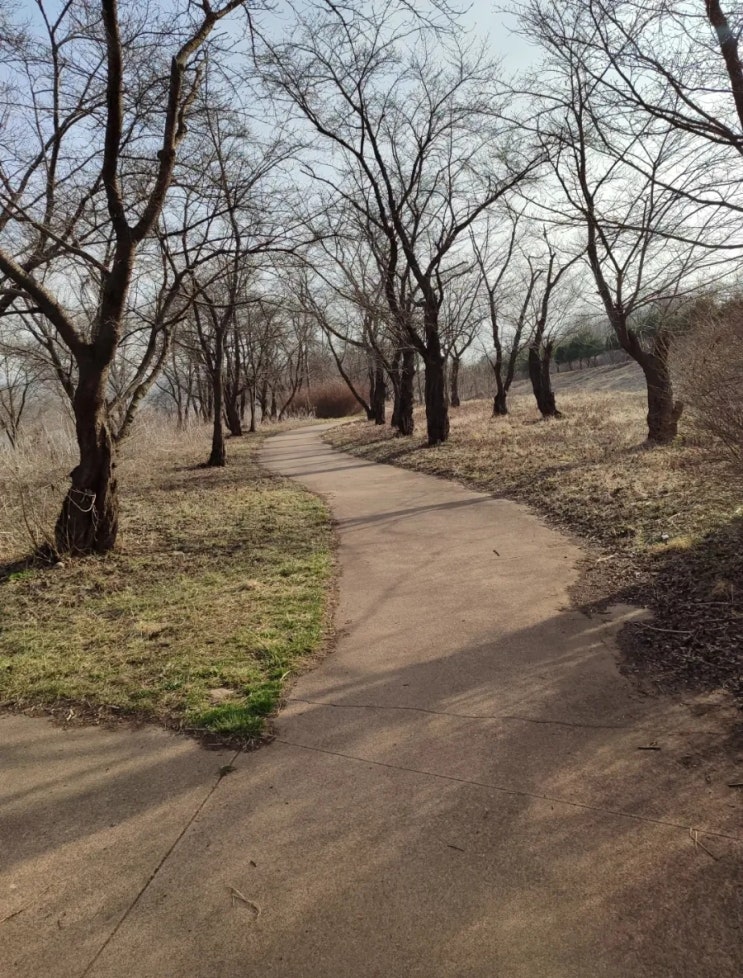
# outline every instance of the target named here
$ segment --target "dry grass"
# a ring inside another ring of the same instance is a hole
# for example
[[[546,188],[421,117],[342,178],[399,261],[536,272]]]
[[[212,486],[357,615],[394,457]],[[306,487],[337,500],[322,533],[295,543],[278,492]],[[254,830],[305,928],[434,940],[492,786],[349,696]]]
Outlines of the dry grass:
[[[724,460],[711,458],[690,433],[673,447],[645,450],[644,396],[617,392],[611,395],[563,394],[559,404],[566,417],[558,421],[539,421],[531,396],[512,397],[512,413],[506,418],[492,419],[489,401],[472,401],[451,412],[451,437],[446,444],[430,449],[425,447],[425,420],[420,410],[416,417],[417,434],[412,440],[399,439],[389,430],[358,422],[340,426],[327,435],[332,444],[376,460],[392,462],[430,474],[451,478],[490,493],[523,499],[591,539],[612,546],[619,540],[623,548],[643,549],[664,542],[696,536],[728,519],[740,501],[740,493],[728,479]]]
[[[8,495],[0,518],[6,574],[0,585],[0,700],[7,709],[41,709],[72,718],[136,717],[234,742],[249,742],[265,734],[265,717],[275,710],[285,680],[321,647],[326,630],[333,541],[327,509],[316,497],[259,469],[255,458],[261,437],[229,441],[230,465],[221,470],[199,468],[208,451],[208,431],[174,432],[158,426],[143,426],[126,447],[120,467],[122,518],[120,545],[112,555],[68,561],[59,568],[8,566],[30,543],[19,528],[8,523],[18,513]],[[18,457],[11,476],[16,488],[24,477],[38,506],[35,513],[55,513],[65,481],[55,474],[69,469],[69,460],[62,451],[36,467]]]
[[[62,423],[55,429],[41,427],[22,436],[15,451],[6,444],[0,446],[0,564],[16,559],[48,542],[68,483],[67,475],[77,462],[72,426]]]
[[[413,439],[399,439],[390,430],[359,422],[342,425],[327,434],[330,443],[368,458],[455,480],[480,490],[524,501],[558,525],[578,533],[595,548],[580,598],[587,605],[619,600],[645,603],[655,611],[659,628],[673,628],[675,632],[636,635],[642,652],[631,659],[636,666],[653,662],[656,675],[669,685],[702,680],[743,691],[743,563],[742,492],[722,451],[713,448],[686,423],[676,445],[648,450],[645,446],[645,406],[643,394],[619,391],[612,393],[563,393],[558,400],[565,417],[558,421],[539,421],[531,396],[513,396],[509,418],[491,419],[489,401],[469,402],[451,413],[451,434],[448,443],[429,449],[424,444],[425,419],[420,411],[416,418],[418,434]]]

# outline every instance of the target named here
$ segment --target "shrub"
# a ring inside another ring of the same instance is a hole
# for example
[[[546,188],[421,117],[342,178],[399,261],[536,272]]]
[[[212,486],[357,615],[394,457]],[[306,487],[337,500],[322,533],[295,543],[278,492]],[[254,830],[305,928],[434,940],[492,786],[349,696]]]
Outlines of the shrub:
[[[360,411],[361,407],[345,383],[339,380],[326,382],[308,392],[307,398],[314,411],[316,417],[324,419],[348,417]]]
[[[743,299],[737,299],[718,306],[707,307],[674,345],[673,364],[677,388],[700,430],[719,439],[738,466],[743,470]]]

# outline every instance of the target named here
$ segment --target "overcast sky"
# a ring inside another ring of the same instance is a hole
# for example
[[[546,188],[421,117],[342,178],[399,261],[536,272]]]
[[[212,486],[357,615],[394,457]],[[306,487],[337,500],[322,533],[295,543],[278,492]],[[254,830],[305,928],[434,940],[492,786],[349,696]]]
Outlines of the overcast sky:
[[[503,60],[504,66],[510,72],[529,68],[536,58],[536,51],[525,39],[517,34],[518,20],[515,14],[506,14],[496,8],[502,5],[488,0],[473,0],[470,8],[463,18],[466,24],[470,27],[489,44],[494,55]]]

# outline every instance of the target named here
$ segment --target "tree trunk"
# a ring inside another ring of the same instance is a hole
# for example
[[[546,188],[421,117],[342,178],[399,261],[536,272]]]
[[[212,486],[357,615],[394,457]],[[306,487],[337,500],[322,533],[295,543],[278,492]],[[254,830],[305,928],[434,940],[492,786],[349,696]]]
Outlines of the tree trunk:
[[[378,361],[375,366],[373,377],[373,382],[372,389],[370,393],[370,404],[372,417],[376,425],[385,425],[385,413],[386,399],[387,391],[382,363]]]
[[[508,389],[503,380],[502,373],[503,360],[500,344],[499,342],[496,349],[496,359],[493,365],[493,369],[496,387],[496,391],[493,402],[493,417],[508,415],[507,397]]]
[[[444,442],[448,439],[449,431],[448,405],[447,400],[445,362],[439,351],[434,349],[427,354],[425,361],[425,398],[428,446],[433,446]]]
[[[401,358],[399,377],[398,403],[396,408],[397,420],[396,426],[400,434],[404,436],[412,436],[415,428],[414,419],[414,383],[416,371],[415,366],[415,354],[413,350],[403,350]]]
[[[243,433],[241,414],[238,397],[228,396],[225,401],[225,418],[227,426],[231,436],[236,437],[241,437]]]
[[[674,401],[673,389],[668,360],[672,336],[667,330],[659,329],[654,339],[652,351],[648,352],[642,348],[641,342],[635,333],[627,326],[626,315],[615,312],[611,320],[614,331],[622,348],[642,369],[646,380],[648,409],[647,418],[648,431],[647,440],[650,444],[669,444],[678,434],[678,423],[683,411],[683,403]]]
[[[73,403],[80,461],[70,475],[71,483],[55,527],[55,547],[57,554],[83,554],[107,552],[115,546],[118,529],[118,502],[114,446],[106,411],[106,394],[108,367],[101,368],[95,361],[92,353],[79,361],[79,377]]]
[[[251,393],[249,401],[250,419],[250,424],[249,431],[251,434],[256,432],[256,402],[252,392]]]
[[[461,403],[459,391],[459,382],[460,358],[455,355],[452,359],[450,382],[450,403],[452,407],[459,407]]]
[[[223,373],[223,337],[221,329],[216,336],[214,359],[214,369],[212,375],[213,416],[213,431],[211,452],[207,462],[207,467],[224,467],[226,463],[226,453],[222,417],[224,406]]]
[[[646,354],[640,364],[646,378],[648,411],[647,416],[648,432],[647,441],[653,444],[668,444],[674,440],[678,433],[678,423],[683,410],[683,403],[675,401],[668,363],[668,339],[663,337],[657,337],[652,354]]]
[[[508,415],[507,397],[507,393],[501,382],[497,384],[497,387],[493,402],[493,417]]]
[[[540,412],[544,418],[560,418],[562,413],[557,410],[555,396],[551,384],[550,369],[552,353],[552,343],[547,343],[543,347],[531,345],[529,349],[528,360],[529,374],[534,395]]]
[[[398,349],[395,353],[389,373],[389,379],[392,385],[393,391],[393,408],[390,423],[392,428],[399,429],[400,421],[401,385],[401,373],[402,351]]]
[[[399,351],[395,358],[393,387],[394,391],[394,403],[391,424],[401,435],[410,436],[414,433],[414,395],[415,365],[415,353],[411,350]]]

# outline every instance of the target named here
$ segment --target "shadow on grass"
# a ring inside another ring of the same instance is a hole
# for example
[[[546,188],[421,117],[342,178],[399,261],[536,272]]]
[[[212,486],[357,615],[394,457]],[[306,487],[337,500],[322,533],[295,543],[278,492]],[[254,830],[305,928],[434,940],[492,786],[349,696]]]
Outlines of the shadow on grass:
[[[640,576],[620,584],[612,591],[609,602],[642,605],[653,612],[652,621],[629,624],[620,634],[620,645],[625,657],[624,670],[642,679],[648,679],[664,690],[722,688],[731,692],[743,706],[743,516],[738,516],[725,525],[709,533],[692,546],[652,552],[642,558]]]
[[[56,561],[42,554],[33,554],[7,562],[0,563],[0,585],[24,577],[35,571],[53,568]]]

